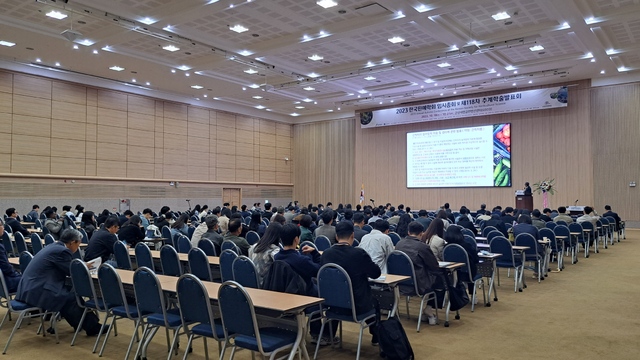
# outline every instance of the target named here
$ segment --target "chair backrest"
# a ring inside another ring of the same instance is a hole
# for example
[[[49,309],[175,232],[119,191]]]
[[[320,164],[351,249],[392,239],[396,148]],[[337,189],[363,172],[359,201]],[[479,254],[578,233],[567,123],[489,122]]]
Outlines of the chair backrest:
[[[510,241],[504,237],[494,237],[490,243],[490,251],[493,253],[498,253],[502,254],[499,261],[504,262],[510,262],[515,268],[515,259],[513,255],[513,250],[512,245]]]
[[[31,240],[32,252],[34,255],[38,253],[43,247],[42,240],[38,234],[34,233],[30,235]]]
[[[550,221],[545,223],[545,227],[553,230],[558,224],[552,221]]]
[[[477,243],[475,239],[475,237],[465,234],[464,236],[464,240],[471,245],[476,249],[477,249]]]
[[[190,240],[187,236],[181,235],[178,238],[177,244],[177,248],[178,252],[188,254],[192,247]]]
[[[167,244],[174,245],[173,239],[170,228],[169,227],[165,225],[166,226],[163,226],[161,230],[162,238],[166,239],[165,242]]]
[[[305,246],[310,246],[316,249],[317,251],[317,249],[316,245],[312,242],[307,240],[308,241],[304,241],[299,245],[301,249]],[[354,241],[356,241],[355,238]]]
[[[221,277],[223,282],[233,280],[233,263],[237,256],[237,253],[230,249],[226,249],[228,250],[223,250],[220,256],[220,267]]]
[[[570,230],[568,226],[558,225],[553,230],[555,236],[565,236],[568,238],[565,240],[568,240],[570,236]]]
[[[135,247],[135,252],[137,267],[145,267],[149,269],[155,273],[155,268],[153,258],[149,248],[144,242],[138,242]]]
[[[9,233],[9,234],[13,234],[13,230],[12,230],[11,226],[9,226],[5,225],[5,231]],[[6,225],[6,220],[7,218],[5,215],[5,223]]]
[[[617,224],[615,218],[611,216],[607,216],[606,218],[613,227],[614,231],[618,230],[617,229]]]
[[[373,229],[374,228],[370,225],[367,224],[363,226],[362,229],[368,233],[370,233]]]
[[[197,221],[193,221],[195,222],[192,222],[192,226],[189,226],[188,229],[188,238],[191,239],[195,230],[197,225],[198,225]]]
[[[570,232],[579,233],[578,238],[583,238],[583,228],[581,224],[577,223],[571,223],[568,228]]]
[[[13,244],[10,238],[9,233],[5,230],[3,234],[2,235],[2,242],[5,249],[8,255],[14,255],[14,251]],[[9,228],[10,227],[6,226],[5,229]]]
[[[199,248],[194,248],[189,251],[188,255],[189,267],[191,273],[201,280],[206,281],[212,281],[212,276],[209,261],[207,256],[203,250]]]
[[[541,228],[543,229],[539,229],[539,234],[542,239],[546,238],[549,239],[551,248],[555,251],[557,252],[559,247],[555,237],[555,234],[553,230],[546,228]]]
[[[555,222],[557,227],[557,225],[560,225],[568,226],[568,223],[567,222],[562,220],[559,220]]]
[[[18,253],[23,253],[21,252],[29,251],[28,250],[25,239],[23,234],[17,231],[14,235],[14,239]]]
[[[258,346],[258,350],[262,352],[262,345],[258,328],[256,316],[252,300],[243,287],[235,281],[226,281],[220,287],[218,291],[218,303],[226,338],[230,334],[243,335],[257,339]]]
[[[44,238],[45,244],[45,246],[51,245],[51,244],[55,243],[55,239],[52,234],[46,234]]]
[[[184,327],[186,329],[188,324],[196,323],[214,325],[214,318],[210,302],[210,298],[207,290],[201,281],[194,274],[183,274],[178,280],[176,288],[180,312]],[[216,331],[212,331],[214,338],[216,338]]]
[[[119,306],[124,306],[126,314],[129,314],[129,304],[128,304],[121,279],[115,268],[107,263],[103,263],[98,270],[98,276],[99,286],[101,290],[101,295],[107,309]]]
[[[482,233],[483,237],[488,237],[487,235],[492,231],[498,231],[497,228],[496,228],[492,226],[487,226],[482,229]]]
[[[423,295],[419,293],[417,285],[415,271],[412,261],[407,254],[399,250],[395,250],[391,252],[387,258],[387,272],[388,274],[409,276],[411,278],[400,283],[401,285],[410,286],[414,288],[413,290],[416,294]]]
[[[467,235],[473,238],[475,238],[475,234],[470,230],[466,228],[462,228],[462,233],[465,235]]]
[[[126,245],[123,241],[117,241],[114,243],[114,247],[113,251],[117,266],[119,269],[128,270],[132,270],[131,260],[128,249]]]
[[[348,274],[343,268],[336,264],[330,263],[324,265],[319,269],[317,278],[318,284],[318,296],[326,299],[322,304],[323,307],[339,308],[347,310],[351,310],[353,322],[357,322],[355,304],[351,280]]]
[[[388,236],[390,237],[392,241],[394,246],[399,242],[401,238],[400,237],[396,232],[389,232]]]
[[[178,254],[173,246],[169,245],[164,245],[160,250],[160,258],[162,269],[162,275],[173,276],[178,277],[182,275],[182,268]]]
[[[249,244],[252,245],[253,245],[259,241],[260,237],[258,233],[254,231],[248,231],[246,235],[246,239]]]
[[[198,248],[199,248],[203,250],[207,256],[217,256],[215,246],[211,240],[207,239],[201,239],[198,243]]]
[[[538,245],[537,241],[534,236],[528,233],[521,233],[516,236],[515,241],[515,246],[525,246],[530,248],[524,251],[527,256],[538,256]]]
[[[245,287],[255,288],[259,288],[259,281],[257,271],[255,265],[251,259],[245,256],[238,256],[234,261],[232,265],[233,277],[236,282]]]
[[[500,236],[504,237],[504,234],[501,232],[497,230],[491,230],[486,236],[488,244],[489,243],[490,243],[492,239],[498,236]]]
[[[5,278],[5,277],[2,271],[0,271],[0,301],[3,305],[3,308],[6,305],[9,311],[12,311],[11,301],[9,301],[13,298],[11,293],[9,293]]]
[[[33,258],[33,255],[27,251],[25,251],[20,254],[19,261],[20,273],[24,273],[27,267]]]
[[[466,265],[459,268],[459,275],[463,275],[460,279],[466,282],[472,282],[473,280],[471,277],[472,271],[471,273],[470,263],[467,251],[463,247],[458,244],[449,244],[444,247],[443,254],[443,261],[450,262],[463,263]]]
[[[593,224],[589,221],[585,221],[579,224],[582,226],[583,230],[590,230],[590,233],[593,233],[595,229]]]
[[[248,226],[249,225],[250,225],[251,220],[251,216],[248,216],[244,218],[244,224]]]
[[[43,236],[47,237],[45,236],[51,233],[50,232],[49,229],[45,226],[44,226],[40,229],[42,229],[42,231]]]
[[[223,252],[226,250],[230,250],[236,253],[237,254],[241,254],[240,250],[234,242],[230,240],[224,240],[221,246],[221,251]]]
[[[153,270],[143,266],[138,268],[135,272],[133,278],[133,284],[138,312],[142,316],[155,313],[164,315],[166,325],[166,308],[162,289],[157,277]]]
[[[70,266],[70,273],[74,291],[75,291],[77,301],[79,306],[83,307],[82,299],[97,299],[94,284],[88,267],[86,263],[80,259],[72,259]],[[101,309],[100,303],[96,300],[96,306]]]
[[[80,231],[82,235],[82,243],[87,244],[88,244],[89,241],[88,236],[86,232],[83,228],[79,228],[78,231]]]
[[[328,249],[331,247],[331,243],[327,236],[322,235],[318,235],[314,241],[316,247],[319,251],[323,251]]]
[[[43,223],[39,220],[41,219],[34,219],[35,225],[36,228],[40,228],[40,230],[43,226]]]

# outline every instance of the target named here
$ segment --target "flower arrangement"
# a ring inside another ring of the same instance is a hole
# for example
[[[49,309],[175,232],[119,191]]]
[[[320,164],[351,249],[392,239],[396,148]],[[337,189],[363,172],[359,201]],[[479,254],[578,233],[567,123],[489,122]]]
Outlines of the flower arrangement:
[[[533,190],[537,193],[550,193],[551,195],[555,194],[555,179],[545,179],[543,180],[533,184]]]

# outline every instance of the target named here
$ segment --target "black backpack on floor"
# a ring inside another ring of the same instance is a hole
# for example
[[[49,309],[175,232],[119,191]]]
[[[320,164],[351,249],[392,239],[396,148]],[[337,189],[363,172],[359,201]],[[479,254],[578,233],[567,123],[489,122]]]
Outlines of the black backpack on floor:
[[[396,316],[390,318],[387,320],[382,320],[378,319],[376,327],[380,350],[380,357],[390,360],[414,360],[414,353],[401,323]]]

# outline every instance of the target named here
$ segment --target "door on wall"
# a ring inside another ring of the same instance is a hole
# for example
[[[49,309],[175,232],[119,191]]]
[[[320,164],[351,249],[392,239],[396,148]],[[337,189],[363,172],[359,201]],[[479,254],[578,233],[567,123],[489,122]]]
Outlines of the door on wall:
[[[230,203],[230,206],[235,206],[233,205],[240,207],[241,205],[241,189],[239,188],[223,188],[223,203],[227,203],[226,202]]]

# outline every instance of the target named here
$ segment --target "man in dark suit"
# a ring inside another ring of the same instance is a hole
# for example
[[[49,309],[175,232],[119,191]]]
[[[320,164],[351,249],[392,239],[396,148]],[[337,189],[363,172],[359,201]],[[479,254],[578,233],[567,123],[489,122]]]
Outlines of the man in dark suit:
[[[529,182],[525,182],[525,185],[523,191],[524,189],[524,194],[527,195],[531,195],[532,193],[532,192]]]
[[[605,205],[605,208],[606,212],[602,214],[602,217],[612,217],[615,219],[616,223],[616,228],[619,229],[620,229],[620,225],[621,219],[617,213],[613,212],[611,206],[609,205]]]
[[[354,230],[354,238],[360,242],[363,236],[369,233],[361,228],[365,225],[364,214],[360,212],[359,213],[355,213],[353,216]]]
[[[513,225],[513,224],[517,219],[513,216],[514,214],[514,209],[511,207],[506,207],[503,213],[502,212],[501,220],[506,224],[508,224]]]
[[[461,216],[458,220],[458,225],[468,229],[477,235],[477,230],[475,227],[474,223],[470,220],[468,216],[469,210],[466,208],[461,208],[460,211]]]
[[[13,233],[20,232],[26,237],[30,237],[30,233],[24,227],[20,222],[17,212],[15,208],[8,208],[5,212],[7,216],[6,226],[10,227]]]
[[[487,226],[491,226],[494,227],[503,234],[503,236],[508,238],[508,235],[506,227],[504,223],[498,214],[492,214],[490,220],[485,221],[483,228],[483,229],[487,227]]]
[[[116,241],[118,240],[115,234],[117,233],[120,227],[118,218],[114,216],[107,218],[104,224],[104,227],[94,232],[85,251],[85,261],[90,261],[98,257],[101,257],[103,263],[107,261],[113,252],[113,248]]]
[[[134,214],[131,210],[127,210],[122,214],[124,215],[119,216],[118,221],[119,219],[119,225],[121,226],[130,219],[130,217],[134,215]]]
[[[67,229],[62,234],[59,241],[46,247],[36,254],[23,274],[17,290],[16,299],[47,311],[55,312],[59,311],[71,326],[75,328],[79,326],[83,311],[76,301],[75,294],[71,288],[66,285],[66,279],[70,274],[70,265],[73,255],[79,248],[83,234],[74,229]],[[101,328],[98,317],[92,312],[87,312],[82,327],[89,336],[97,335]]]

